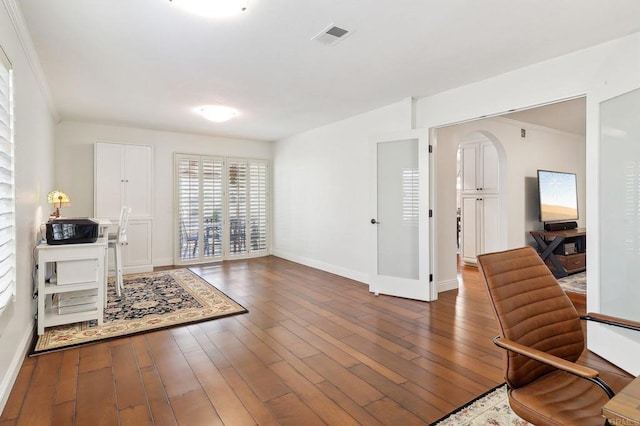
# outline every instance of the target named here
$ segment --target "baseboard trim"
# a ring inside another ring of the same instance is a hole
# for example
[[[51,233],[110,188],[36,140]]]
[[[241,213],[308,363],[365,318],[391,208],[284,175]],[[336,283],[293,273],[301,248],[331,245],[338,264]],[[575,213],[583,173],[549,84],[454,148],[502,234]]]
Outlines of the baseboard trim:
[[[273,250],[272,255],[307,266],[347,278],[369,285],[369,276],[366,274],[346,268],[304,257],[293,254],[283,250]]]
[[[451,279],[453,280],[440,281],[438,284],[438,293],[440,293],[446,291],[457,289],[459,286],[457,279]]]
[[[23,337],[18,349],[15,353],[14,357],[9,367],[5,376],[0,384],[0,413],[3,412],[14,384],[17,378],[23,362],[28,352],[31,343],[33,339],[34,324],[32,323],[30,327],[26,330],[30,330]]]

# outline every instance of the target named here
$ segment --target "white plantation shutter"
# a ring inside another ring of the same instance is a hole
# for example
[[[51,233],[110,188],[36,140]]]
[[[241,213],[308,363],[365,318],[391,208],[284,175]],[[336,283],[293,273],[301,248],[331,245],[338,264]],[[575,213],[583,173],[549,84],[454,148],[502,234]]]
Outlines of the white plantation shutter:
[[[176,166],[177,210],[178,246],[177,258],[182,261],[197,260],[204,260],[222,256],[222,245],[221,236],[223,205],[223,181],[222,176],[223,160],[218,158],[176,154]]]
[[[248,202],[250,222],[250,243],[249,250],[253,252],[267,251],[268,209],[268,166],[267,162],[262,162],[254,161],[249,163],[249,202]]]
[[[215,257],[221,257],[223,253],[222,239],[223,235],[223,202],[224,198],[223,185],[223,172],[224,164],[222,159],[204,158],[202,161],[202,169],[203,189],[202,193],[203,201],[203,218],[204,222],[203,237],[204,245],[203,243],[204,257],[208,258]]]
[[[230,254],[234,255],[245,254],[247,249],[246,240],[247,218],[247,161],[239,160],[229,160],[228,165],[228,196],[229,240],[229,248]]]
[[[178,242],[175,259],[176,264],[204,262],[232,257],[234,258],[268,254],[269,173],[268,162],[263,160],[231,159],[183,154],[176,154],[175,159],[176,181],[176,225]]]
[[[15,295],[15,208],[13,130],[13,112],[12,75],[10,62],[0,47],[0,314]]]

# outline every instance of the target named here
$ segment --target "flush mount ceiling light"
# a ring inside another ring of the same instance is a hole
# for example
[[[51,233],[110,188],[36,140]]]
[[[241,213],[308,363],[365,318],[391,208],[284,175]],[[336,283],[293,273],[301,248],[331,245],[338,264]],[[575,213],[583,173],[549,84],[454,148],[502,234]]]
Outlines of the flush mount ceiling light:
[[[191,13],[192,13],[209,18],[221,18],[236,15],[246,10],[248,0],[168,0],[171,2]]]
[[[222,105],[210,105],[206,106],[201,106],[196,109],[198,113],[208,120],[219,123],[227,121],[237,116],[238,115],[238,111],[230,107]]]

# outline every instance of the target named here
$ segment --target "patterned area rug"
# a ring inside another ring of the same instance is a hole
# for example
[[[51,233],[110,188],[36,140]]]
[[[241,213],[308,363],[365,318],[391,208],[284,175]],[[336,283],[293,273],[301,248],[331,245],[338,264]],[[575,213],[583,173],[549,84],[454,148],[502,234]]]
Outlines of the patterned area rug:
[[[452,412],[448,415],[430,425],[431,426],[484,426],[488,425],[501,426],[527,426],[531,424],[518,417],[510,408],[508,401],[506,384],[502,384]]]
[[[566,292],[570,292],[582,294],[586,294],[586,271],[578,273],[562,278],[558,279],[558,282],[564,290]]]
[[[185,324],[209,320],[247,312],[247,310],[210,284],[188,269],[171,270],[142,274],[125,275],[122,296],[117,297],[113,283],[114,278],[110,276],[107,295],[107,307],[104,312],[104,324],[99,326],[93,321],[46,328],[43,336],[36,336],[30,356],[108,339],[129,335]]]

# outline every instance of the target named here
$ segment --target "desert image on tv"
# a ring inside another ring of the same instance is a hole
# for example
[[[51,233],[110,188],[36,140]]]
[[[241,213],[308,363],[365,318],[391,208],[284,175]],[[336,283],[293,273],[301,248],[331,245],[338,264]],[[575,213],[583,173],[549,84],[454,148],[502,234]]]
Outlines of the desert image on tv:
[[[572,220],[576,219],[577,215],[576,208],[558,205],[542,204],[541,207],[546,222],[547,221],[551,221]]]

